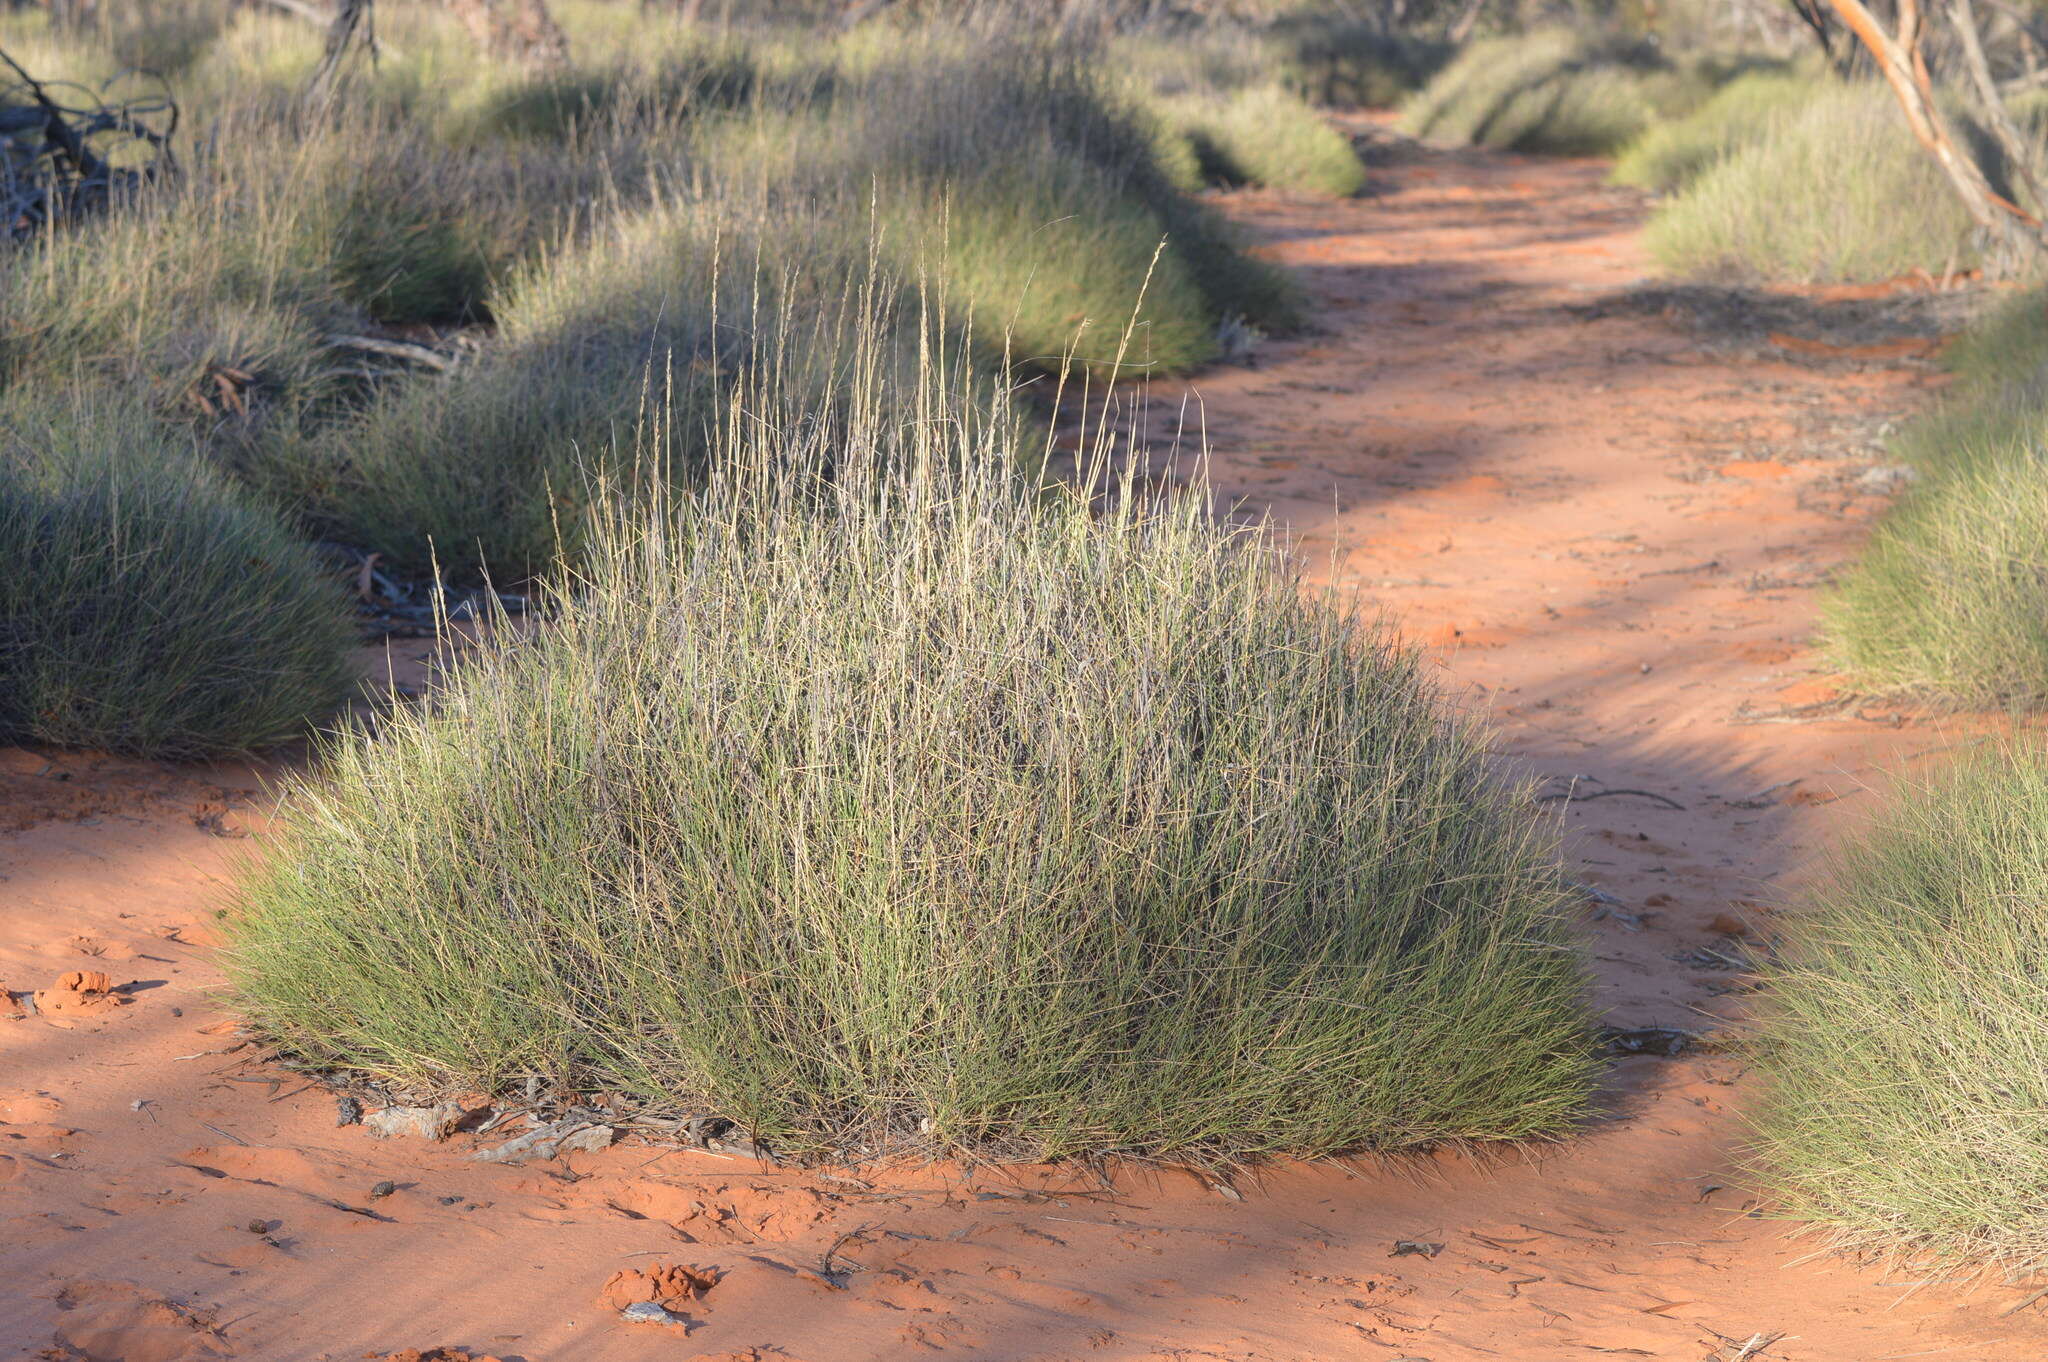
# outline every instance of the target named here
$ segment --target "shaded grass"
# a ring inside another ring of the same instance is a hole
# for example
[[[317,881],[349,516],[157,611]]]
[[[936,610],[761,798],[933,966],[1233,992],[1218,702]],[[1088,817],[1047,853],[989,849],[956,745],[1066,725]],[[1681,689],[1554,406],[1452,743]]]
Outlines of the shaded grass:
[[[1391,108],[1423,88],[1452,57],[1454,48],[1446,42],[1384,30],[1377,24],[1332,12],[1314,12],[1282,17],[1269,31],[1268,41],[1279,55],[1283,77],[1308,99],[1328,107]]]
[[[133,408],[86,405],[82,400],[33,404],[13,400],[0,415],[0,650],[0,741],[75,745],[155,757],[186,758],[252,750],[297,737],[340,705],[356,679],[348,655],[354,634],[339,588],[322,577],[309,549],[273,513],[250,504],[218,479],[189,446],[163,440],[160,426]]]
[[[890,393],[881,354],[865,343],[826,424],[802,385],[784,406],[776,368],[757,369],[724,413],[704,495],[604,522],[591,563],[528,644],[484,653],[436,702],[329,747],[325,773],[291,792],[282,842],[240,890],[229,920],[234,985],[253,1018],[293,1052],[419,1085],[505,1087],[530,1074],[572,1088],[612,1086],[671,1109],[719,1113],[781,1149],[867,1156],[917,1147],[1032,1158],[1127,1152],[1209,1161],[1560,1133],[1583,1103],[1592,1071],[1587,1014],[1549,829],[1492,779],[1480,735],[1446,713],[1412,658],[1332,601],[1304,597],[1263,535],[1216,527],[1199,495],[1147,503],[1129,487],[1106,515],[1084,497],[1045,497],[1009,472],[1019,458],[1004,412],[958,402],[937,346],[914,393]]]
[[[2048,772],[2037,753],[1974,760],[1930,786],[1907,788],[1872,828],[1837,854],[1785,957],[1768,969],[1759,1058],[1768,1096],[1758,1115],[1757,1169],[1788,1214],[1815,1222],[1845,1247],[1895,1254],[1925,1272],[1994,1266],[2022,1274],[2048,1267],[2048,1229],[2038,1211],[2048,1196],[2048,1051],[2048,987],[2039,968],[2048,945]]]
[[[843,255],[810,216],[748,208],[730,199],[661,201],[517,275],[493,307],[499,325],[492,346],[450,376],[422,376],[390,384],[347,415],[285,438],[268,452],[274,486],[336,535],[419,572],[434,563],[466,580],[487,569],[503,580],[522,580],[582,544],[591,481],[613,466],[615,449],[633,445],[652,401],[665,407],[664,454],[674,475],[687,480],[702,470],[708,415],[728,373],[760,345],[801,348],[788,367],[808,374],[821,401],[833,382],[841,345],[834,335],[837,288],[866,252]],[[800,297],[810,324],[801,336],[759,333],[763,318],[796,305]]]

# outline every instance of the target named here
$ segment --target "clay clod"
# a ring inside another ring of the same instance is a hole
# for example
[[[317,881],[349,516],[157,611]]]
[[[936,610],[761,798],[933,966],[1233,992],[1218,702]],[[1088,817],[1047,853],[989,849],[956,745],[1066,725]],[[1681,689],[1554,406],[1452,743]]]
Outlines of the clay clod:
[[[641,1269],[623,1269],[613,1274],[605,1283],[598,1296],[599,1305],[622,1312],[636,1304],[651,1303],[673,1312],[702,1297],[712,1289],[718,1279],[715,1271],[678,1264],[657,1264]]]
[[[109,975],[100,971],[71,971],[60,975],[52,988],[37,992],[34,999],[37,1013],[46,1015],[87,1014],[114,1011],[130,1000],[113,992],[114,984]]]

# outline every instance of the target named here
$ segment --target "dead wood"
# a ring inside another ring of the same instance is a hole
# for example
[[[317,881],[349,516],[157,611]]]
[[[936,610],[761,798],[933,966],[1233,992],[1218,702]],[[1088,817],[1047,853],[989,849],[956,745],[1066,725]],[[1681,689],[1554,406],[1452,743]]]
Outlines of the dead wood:
[[[178,107],[169,94],[132,75],[117,76],[96,90],[82,85],[38,81],[4,51],[0,55],[0,215],[7,238],[21,241],[62,218],[100,210],[117,193],[176,170],[170,142],[177,125]]]

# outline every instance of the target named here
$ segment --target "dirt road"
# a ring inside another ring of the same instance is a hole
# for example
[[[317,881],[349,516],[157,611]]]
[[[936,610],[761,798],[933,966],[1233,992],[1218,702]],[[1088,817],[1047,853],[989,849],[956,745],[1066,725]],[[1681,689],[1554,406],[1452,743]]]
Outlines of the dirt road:
[[[11,752],[0,754],[0,972],[17,991],[84,968],[139,982],[125,1007],[0,1023],[0,1357],[345,1359],[442,1344],[527,1362],[700,1357],[730,1362],[858,1362],[902,1357],[1576,1362],[1607,1357],[1764,1362],[1995,1361],[2048,1357],[2048,1323],[2010,1286],[1920,1290],[1873,1267],[1815,1258],[1755,1207],[1734,1166],[1751,1084],[1739,1057],[1712,1048],[1620,1060],[1608,1103],[1583,1136],[1487,1163],[1452,1154],[1387,1168],[1281,1168],[1230,1197],[1181,1174],[1126,1171],[1113,1192],[1059,1171],[908,1170],[838,1179],[635,1144],[515,1168],[471,1162],[472,1136],[435,1146],[336,1127],[332,1097],[260,1062],[213,1001],[208,929],[257,777]],[[1739,935],[1778,931],[1816,849],[1870,806],[1876,771],[1936,761],[1971,730],[1841,700],[1811,651],[1816,591],[1885,502],[1881,432],[1939,381],[1915,352],[1947,302],[1642,293],[1638,201],[1602,188],[1596,165],[1407,151],[1378,167],[1373,195],[1344,205],[1234,199],[1229,210],[1309,283],[1323,328],[1195,382],[1225,495],[1282,518],[1319,574],[1362,589],[1441,660],[1446,685],[1487,708],[1567,823],[1573,870],[1602,895],[1593,946],[1612,1023],[1716,1036],[1745,1006]],[[724,1273],[683,1325],[626,1324],[596,1296],[614,1272],[670,1262]]]

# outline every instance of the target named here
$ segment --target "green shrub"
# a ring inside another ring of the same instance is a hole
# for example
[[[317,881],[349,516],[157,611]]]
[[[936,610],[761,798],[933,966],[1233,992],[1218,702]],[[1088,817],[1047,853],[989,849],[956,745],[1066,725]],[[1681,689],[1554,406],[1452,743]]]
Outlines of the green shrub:
[[[1832,85],[1825,77],[1801,72],[1763,70],[1740,76],[1721,89],[1687,117],[1655,124],[1628,146],[1617,161],[1611,176],[1614,182],[1659,191],[1678,190],[1735,153],[1771,140],[1792,117]]]
[[[1302,100],[1276,84],[1241,89],[1224,98],[1185,96],[1160,101],[1165,118],[1187,141],[1206,179],[1344,197],[1355,194],[1365,186],[1366,170],[1349,141]]]
[[[1601,155],[1616,152],[1644,132],[1656,111],[1649,78],[1669,69],[1645,49],[1592,42],[1571,33],[1554,30],[1472,43],[1403,108],[1401,127],[1410,134],[1436,141],[1556,155]]]
[[[2048,1019],[2048,764],[2032,754],[1972,762],[1930,787],[1905,790],[1869,831],[1837,855],[1785,958],[1770,969],[1759,1059],[1768,1087],[1759,1123],[1759,1169],[1789,1214],[1816,1222],[1846,1246],[1896,1253],[1920,1265],[1965,1270],[1990,1264],[2022,1275],[2048,1267],[2048,1227],[2039,1210],[2048,1198],[2048,1071],[2040,1047]]]
[[[343,701],[356,678],[347,652],[354,639],[341,591],[322,577],[311,553],[273,514],[247,504],[139,410],[77,406],[33,409],[16,402],[0,421],[0,665],[0,741],[74,745],[169,759],[249,751],[299,736]]]
[[[1912,138],[1891,95],[1877,84],[1837,86],[1809,102],[1778,134],[1728,155],[1660,207],[1647,229],[1645,242],[1659,263],[1682,274],[1819,282],[1888,278],[1918,269],[1934,272],[1975,264],[1974,226],[1935,162]]]
[[[702,497],[607,522],[593,565],[526,644],[481,655],[431,707],[393,715],[375,739],[345,737],[289,796],[283,839],[231,909],[231,972],[250,1016],[292,1052],[422,1085],[509,1086],[525,1076],[636,1093],[671,1110],[719,1113],[784,1150],[966,1149],[1024,1159],[1119,1151],[1208,1160],[1550,1134],[1566,1129],[1589,1092],[1588,1016],[1549,830],[1493,781],[1480,738],[1439,704],[1416,663],[1332,601],[1304,597],[1265,537],[1215,527],[1199,495],[1147,505],[1128,487],[1111,515],[1011,479],[1021,451],[969,408],[843,384],[848,419],[828,424],[756,396],[735,402]]]

